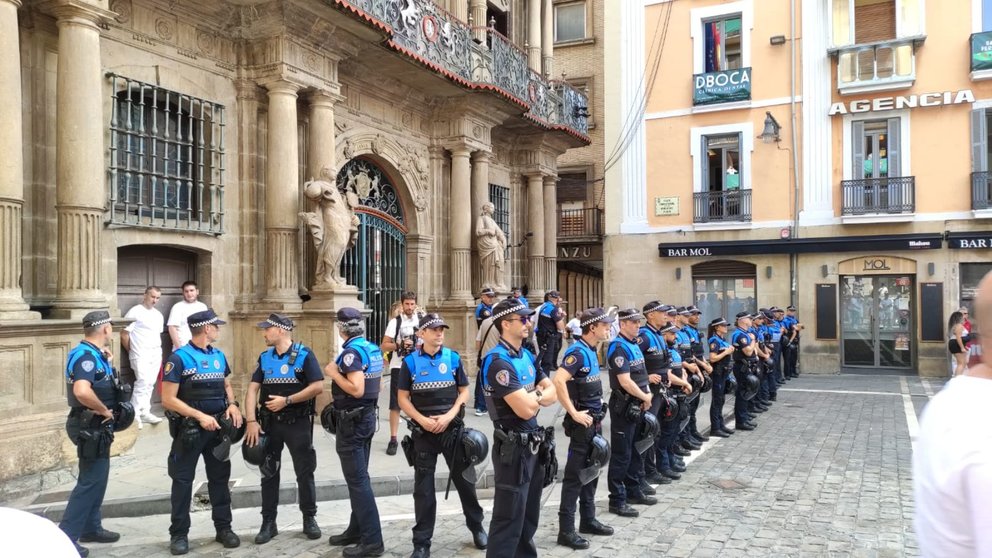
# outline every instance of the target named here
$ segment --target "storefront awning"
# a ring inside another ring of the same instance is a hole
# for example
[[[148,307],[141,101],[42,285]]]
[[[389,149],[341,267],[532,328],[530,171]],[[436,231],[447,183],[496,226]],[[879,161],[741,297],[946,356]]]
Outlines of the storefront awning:
[[[943,235],[939,233],[923,234],[883,235],[754,240],[701,242],[675,243],[662,243],[658,245],[660,258],[685,257],[731,256],[735,255],[852,252],[903,251],[940,249],[942,245]],[[992,233],[987,237],[992,240]]]
[[[973,232],[949,232],[946,236],[948,243],[948,248],[953,249],[987,249],[992,248],[992,231],[975,231]]]

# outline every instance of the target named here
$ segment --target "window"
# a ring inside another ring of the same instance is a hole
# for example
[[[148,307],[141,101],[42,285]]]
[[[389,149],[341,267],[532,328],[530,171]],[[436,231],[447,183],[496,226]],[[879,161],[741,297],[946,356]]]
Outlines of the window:
[[[581,172],[577,173],[560,173],[558,177],[557,188],[557,200],[559,204],[566,202],[583,202],[587,199],[588,193],[588,181],[586,172]]]
[[[736,313],[743,311],[756,312],[756,266],[747,262],[727,260],[714,260],[692,265],[692,272],[694,295],[694,304],[703,312],[700,323],[708,323],[711,319],[723,317],[733,325]],[[731,325],[730,332],[735,328]]]
[[[834,47],[841,47],[924,35],[924,0],[831,0],[830,17],[831,41]]]
[[[554,6],[554,15],[555,43],[580,40],[586,38],[586,2],[578,2],[576,3],[562,4]]]
[[[728,191],[739,190],[741,186],[741,164],[740,149],[741,139],[740,134],[731,134],[728,135],[703,136],[703,148],[704,156],[702,160],[704,167],[703,173],[704,181],[703,186],[704,191]]]
[[[509,214],[510,200],[510,189],[506,187],[494,184],[489,184],[489,200],[494,206],[494,212],[493,219],[502,230],[508,240],[510,237],[510,218]]]
[[[223,231],[223,172],[224,168],[223,107],[214,103],[111,74],[114,92],[111,122],[110,201],[110,222],[117,224],[195,230],[217,234]]]
[[[981,31],[992,31],[992,0],[981,0]]]
[[[739,13],[725,18],[703,22],[705,73],[742,68],[742,18]]]
[[[886,178],[902,176],[899,151],[900,131],[900,118],[891,118],[889,119],[858,121],[852,123],[853,154],[852,179]]]

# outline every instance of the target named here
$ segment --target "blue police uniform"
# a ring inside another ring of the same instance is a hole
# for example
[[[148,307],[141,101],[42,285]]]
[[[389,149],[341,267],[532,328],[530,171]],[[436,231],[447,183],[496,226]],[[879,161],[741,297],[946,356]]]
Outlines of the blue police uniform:
[[[609,366],[612,395],[610,403],[611,423],[611,457],[608,473],[609,495],[609,504],[611,508],[622,508],[628,500],[643,499],[645,495],[641,492],[641,482],[644,472],[641,454],[634,450],[634,446],[639,420],[631,420],[623,403],[626,399],[624,389],[619,382],[618,375],[629,374],[632,381],[645,393],[649,393],[647,371],[645,367],[645,359],[636,339],[632,340],[620,334],[610,344],[607,351],[607,362]],[[630,398],[631,405],[640,404],[640,399]]]
[[[711,430],[727,430],[724,420],[723,411],[726,396],[725,385],[727,377],[731,370],[732,357],[725,357],[719,361],[712,363],[713,369],[711,376],[712,381],[710,415]],[[719,335],[713,335],[708,339],[711,356],[724,350],[732,345]]]
[[[695,327],[690,324],[686,324],[681,330],[688,339],[689,345],[689,358],[696,358],[700,360],[704,358],[705,352],[701,342],[700,332]],[[700,402],[700,398],[697,393],[689,403],[689,421],[682,433],[683,439],[688,439],[692,436],[700,437],[699,436],[696,420],[696,415]],[[683,360],[689,360],[684,357]]]
[[[764,401],[766,405],[777,399],[777,385],[774,362],[771,355],[761,363],[765,373],[762,379],[764,390],[763,388]],[[759,340],[766,352],[773,356],[773,335],[774,325],[766,323],[760,329],[760,333]]]
[[[383,541],[379,516],[368,472],[371,442],[376,426],[376,411],[383,369],[383,356],[379,347],[361,336],[354,336],[345,342],[336,362],[341,374],[346,376],[354,372],[363,372],[365,385],[363,397],[355,399],[336,384],[332,384],[332,396],[337,425],[335,444],[349,492],[351,511],[349,524],[344,533],[346,537],[360,536],[361,545],[381,545]]]
[[[560,533],[574,532],[574,520],[578,501],[581,524],[589,524],[595,517],[595,494],[598,483],[598,478],[584,485],[579,481],[579,471],[585,468],[593,436],[601,432],[602,408],[602,386],[598,356],[594,347],[590,346],[583,338],[566,349],[561,366],[570,376],[566,383],[567,395],[577,411],[588,411],[595,421],[589,429],[577,424],[567,414],[564,420],[565,433],[570,437],[567,460],[562,481],[562,493],[559,511]]]
[[[751,345],[750,331],[739,327],[731,334],[731,343],[735,348],[733,355],[733,373],[738,385],[738,390],[735,399],[734,407],[735,419],[738,427],[743,423],[750,421],[751,417],[747,411],[748,401],[741,396],[741,393],[744,388],[749,367],[749,362],[753,357],[746,356],[743,349]]]
[[[494,424],[493,463],[496,488],[486,558],[503,557],[537,557],[537,551],[533,538],[538,526],[544,475],[544,469],[538,458],[537,444],[543,439],[535,416],[528,419],[519,417],[505,400],[505,396],[523,389],[531,393],[547,375],[536,368],[534,356],[526,350],[513,348],[501,339],[499,344],[490,351],[482,361],[483,387],[490,416]]]
[[[430,548],[435,526],[437,508],[435,486],[435,473],[438,454],[443,455],[458,493],[469,530],[473,533],[483,530],[483,512],[477,497],[475,486],[462,476],[465,464],[462,460],[455,461],[455,450],[460,441],[455,438],[459,433],[464,411],[460,410],[458,418],[450,424],[445,432],[436,434],[417,428],[413,430],[414,463],[415,471],[414,483],[415,523],[413,530],[413,547]],[[469,382],[458,353],[444,346],[431,356],[421,347],[403,359],[399,379],[398,389],[409,392],[411,402],[418,411],[428,417],[438,416],[448,413],[455,405],[461,387],[467,387]]]
[[[475,318],[477,323],[477,327],[481,326],[481,324],[484,320],[492,315],[492,306],[484,303],[485,302],[480,302],[477,306],[475,310]]]
[[[474,391],[475,409],[481,413],[485,413],[487,410],[484,393],[482,387],[482,376],[479,372],[476,376]],[[481,327],[482,322],[486,319],[492,316],[492,311],[493,307],[484,303],[480,302],[476,309],[475,314],[477,322],[477,327]],[[479,354],[476,361],[477,369],[481,370],[482,355]]]
[[[663,397],[658,397],[664,392],[669,384],[668,371],[671,364],[671,358],[666,344],[661,333],[649,324],[646,324],[639,329],[638,344],[645,358],[647,374],[659,374],[662,378],[662,384],[649,384],[649,389],[654,395],[650,412],[658,416],[660,427],[658,436],[652,449],[646,452],[643,457],[645,474],[649,475],[667,469],[667,446],[663,443],[671,434],[676,424],[674,420],[665,422],[659,413]]]
[[[67,398],[70,409],[67,431],[71,440],[76,446],[79,459],[79,472],[76,485],[69,498],[59,527],[75,543],[82,536],[103,531],[101,509],[109,477],[109,456],[110,444],[114,439],[111,425],[100,425],[104,418],[96,415],[90,423],[82,424],[81,414],[87,409],[74,395],[72,384],[76,381],[89,381],[94,393],[106,407],[111,408],[117,403],[115,371],[100,349],[84,340],[69,352],[65,372]]]
[[[274,464],[280,463],[283,447],[287,447],[292,459],[297,482],[299,507],[304,517],[314,517],[317,511],[314,475],[316,467],[316,455],[313,445],[313,425],[314,401],[294,402],[278,412],[271,412],[264,406],[270,396],[285,397],[297,394],[314,382],[321,382],[323,378],[322,370],[312,350],[301,343],[293,343],[285,354],[279,354],[274,346],[260,354],[251,382],[260,385],[257,415],[262,430],[268,435],[265,461]],[[263,521],[275,521],[279,502],[280,466],[265,467],[261,481],[262,511]]]
[[[771,338],[773,354],[772,357],[774,365],[774,375],[777,383],[781,384],[785,381],[783,372],[784,368],[782,365],[782,346],[781,342],[784,336],[782,331],[784,325],[782,320],[773,320],[771,324],[772,340]]]
[[[793,342],[788,344],[789,339],[795,330],[795,326],[799,323],[798,319],[794,316],[785,316],[783,322],[788,331],[783,337],[782,343],[783,345],[783,353],[785,360],[785,373],[787,377],[798,377],[798,372],[797,368],[799,349],[799,336],[798,331]]]
[[[231,465],[229,460],[220,460],[212,450],[223,441],[218,431],[208,431],[198,427],[198,436],[183,445],[178,435],[168,458],[168,474],[172,479],[170,536],[187,536],[190,528],[190,509],[192,494],[192,487],[198,460],[202,455],[207,476],[213,523],[218,532],[230,530],[232,518],[229,484]],[[223,352],[211,346],[200,348],[191,342],[175,351],[165,364],[163,382],[178,383],[178,398],[188,405],[208,415],[219,416],[224,413],[229,404],[226,394],[225,379],[232,371]]]
[[[550,301],[546,301],[537,309],[537,316],[536,337],[538,342],[540,367],[544,374],[550,376],[551,372],[557,368],[557,355],[561,348],[562,338],[561,333],[557,327],[557,322],[561,320],[559,307]]]

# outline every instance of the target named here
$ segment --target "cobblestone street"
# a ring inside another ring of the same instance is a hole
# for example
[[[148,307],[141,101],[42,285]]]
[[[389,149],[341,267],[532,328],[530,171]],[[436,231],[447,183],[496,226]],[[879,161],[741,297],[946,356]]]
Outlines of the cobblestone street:
[[[930,394],[939,389],[939,382],[893,376],[804,377],[787,383],[772,410],[759,416],[757,431],[738,433],[727,439],[714,438],[694,455],[682,480],[658,489],[658,505],[639,508],[642,516],[630,520],[606,513],[605,482],[600,482],[599,518],[618,529],[614,537],[594,538],[590,549],[579,553],[556,545],[558,485],[553,491],[542,513],[537,546],[548,556],[712,556],[911,556],[919,554],[912,528],[911,438],[916,418]],[[258,509],[236,510],[234,526],[244,540],[240,548],[227,552],[213,541],[209,512],[194,513],[193,556],[339,556],[340,549],[327,546],[327,535],[340,532],[347,521],[348,501],[320,502],[319,520],[325,535],[318,541],[308,541],[300,534],[299,513],[291,505],[280,508],[280,536],[262,547],[251,543],[259,524]],[[105,525],[124,534],[120,543],[108,546],[90,545],[93,556],[139,556],[153,558],[168,556],[167,516],[107,519]],[[412,500],[410,496],[379,498],[387,556],[407,556],[411,552]],[[434,556],[479,556],[460,515],[456,497],[440,504],[441,514],[432,550]],[[487,513],[491,508],[491,492],[481,492]]]

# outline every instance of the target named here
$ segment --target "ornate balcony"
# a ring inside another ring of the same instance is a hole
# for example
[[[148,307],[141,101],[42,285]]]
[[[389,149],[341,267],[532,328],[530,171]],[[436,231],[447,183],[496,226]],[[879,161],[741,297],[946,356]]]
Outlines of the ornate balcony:
[[[915,176],[905,177],[871,178],[855,180],[845,180],[841,182],[842,192],[842,216],[858,216],[872,214],[912,214],[915,210]]]
[[[559,209],[558,226],[558,240],[569,239],[580,239],[603,236],[603,211],[597,208],[588,208],[584,209]]]
[[[972,210],[985,212],[992,209],[992,173],[985,171],[975,172],[971,173],[972,183]]]
[[[694,193],[694,223],[751,222],[751,189],[736,189],[727,191],[710,191]]]
[[[506,38],[494,30],[486,27],[487,40],[480,44],[473,40],[473,29],[429,0],[324,0],[330,4],[357,17],[389,35],[384,45],[416,60],[425,66],[470,89],[488,90],[521,106],[526,118],[549,130],[559,130],[573,135],[588,142],[587,107],[587,97],[567,83],[549,80],[529,68],[526,54]]]

